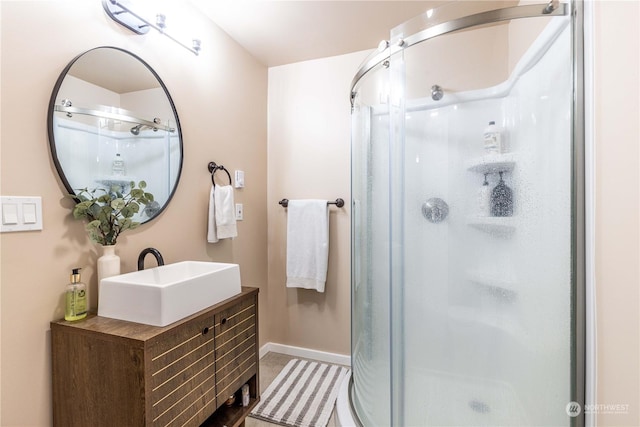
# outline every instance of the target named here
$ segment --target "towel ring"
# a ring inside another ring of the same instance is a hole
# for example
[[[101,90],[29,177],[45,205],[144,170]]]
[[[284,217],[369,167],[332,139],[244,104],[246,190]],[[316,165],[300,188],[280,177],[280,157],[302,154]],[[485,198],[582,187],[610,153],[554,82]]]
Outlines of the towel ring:
[[[209,162],[208,167],[208,169],[211,174],[211,178],[213,186],[215,187],[214,175],[217,170],[221,170],[225,171],[229,179],[229,185],[232,185],[232,180],[229,171],[222,165],[218,165],[214,162]]]

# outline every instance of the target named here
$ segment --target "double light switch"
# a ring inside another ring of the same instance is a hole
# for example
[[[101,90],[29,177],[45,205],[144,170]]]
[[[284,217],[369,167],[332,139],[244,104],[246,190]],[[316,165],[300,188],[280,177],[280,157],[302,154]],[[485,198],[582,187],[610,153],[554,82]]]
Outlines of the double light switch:
[[[0,232],[6,232],[42,230],[42,206],[41,197],[13,197],[1,196],[2,216],[0,226]]]

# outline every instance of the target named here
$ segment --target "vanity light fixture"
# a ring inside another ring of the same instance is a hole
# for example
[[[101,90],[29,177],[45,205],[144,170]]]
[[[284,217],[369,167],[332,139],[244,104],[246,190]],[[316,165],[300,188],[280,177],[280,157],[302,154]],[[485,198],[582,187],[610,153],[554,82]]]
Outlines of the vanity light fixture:
[[[199,52],[201,49],[201,40],[199,39],[193,39],[192,42],[192,48],[197,52]]]
[[[156,25],[159,29],[160,32],[164,32],[164,30],[166,27],[166,16],[163,14],[157,14],[156,17]]]
[[[107,14],[115,21],[137,34],[143,35],[149,31],[149,28],[153,28],[173,41],[196,55],[201,51],[201,41],[193,38],[191,47],[185,44],[170,35],[166,31],[167,23],[166,25],[167,17],[163,14],[157,13],[155,23],[150,22],[132,10],[130,6],[132,2],[127,0],[102,0],[103,6]]]

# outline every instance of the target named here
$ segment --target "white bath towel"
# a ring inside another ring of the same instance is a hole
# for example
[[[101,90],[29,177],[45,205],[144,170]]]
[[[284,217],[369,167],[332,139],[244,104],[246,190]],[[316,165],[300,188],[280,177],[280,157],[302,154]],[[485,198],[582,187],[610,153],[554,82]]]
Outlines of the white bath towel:
[[[218,242],[217,231],[216,233],[215,211],[214,188],[213,184],[210,191],[209,202],[208,220],[207,235],[207,239],[208,243],[214,243]]]
[[[314,289],[319,292],[324,292],[328,263],[329,233],[329,214],[326,200],[289,200],[288,205],[287,238],[287,279],[286,286],[290,288],[296,288]]]
[[[237,228],[235,216],[234,190],[231,185],[222,186],[220,185],[216,185],[214,191],[215,217],[217,239],[237,237]]]

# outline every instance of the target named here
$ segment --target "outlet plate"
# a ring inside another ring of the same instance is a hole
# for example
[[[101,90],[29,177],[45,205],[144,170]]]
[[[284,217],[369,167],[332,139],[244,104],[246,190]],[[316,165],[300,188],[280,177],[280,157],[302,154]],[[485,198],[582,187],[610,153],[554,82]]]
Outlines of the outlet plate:
[[[237,222],[238,221],[242,221],[243,219],[243,204],[237,203],[235,205],[235,210],[236,210],[235,214]]]

